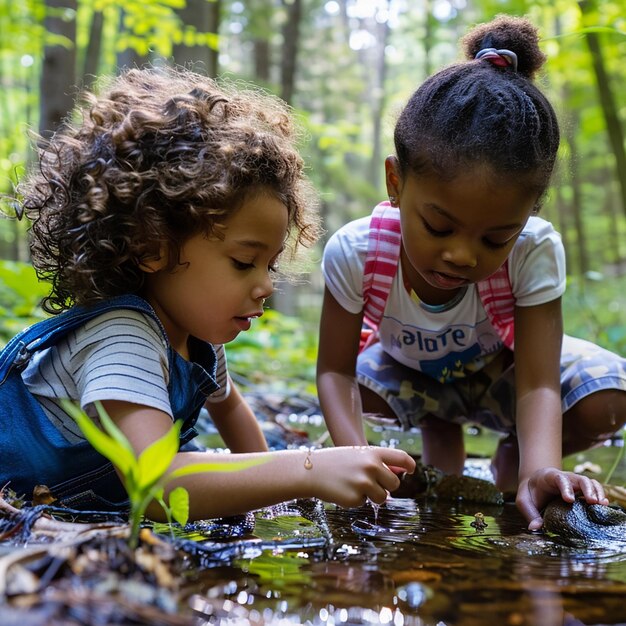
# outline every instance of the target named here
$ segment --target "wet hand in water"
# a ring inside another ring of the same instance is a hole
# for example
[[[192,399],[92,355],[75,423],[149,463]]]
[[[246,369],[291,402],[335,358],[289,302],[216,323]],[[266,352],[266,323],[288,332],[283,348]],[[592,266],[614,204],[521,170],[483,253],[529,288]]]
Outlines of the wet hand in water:
[[[400,480],[395,472],[412,473],[415,468],[415,461],[403,450],[369,446],[361,446],[353,447],[347,446],[322,449],[311,454],[312,461],[311,478],[315,483],[314,492],[316,497],[348,508],[361,506],[368,500],[376,504],[382,504],[387,498],[389,493],[399,486]]]
[[[541,529],[543,522],[540,511],[556,496],[560,496],[565,502],[573,502],[579,492],[589,504],[608,504],[603,487],[597,480],[568,471],[564,471],[554,468],[544,468],[537,471],[528,479],[521,482],[519,486],[516,501],[518,508],[529,523],[528,529],[532,531]]]

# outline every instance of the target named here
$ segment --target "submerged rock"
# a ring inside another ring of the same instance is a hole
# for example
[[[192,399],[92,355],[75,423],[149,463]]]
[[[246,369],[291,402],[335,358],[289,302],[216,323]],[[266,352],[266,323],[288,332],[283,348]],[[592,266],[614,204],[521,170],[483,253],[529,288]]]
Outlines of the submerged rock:
[[[392,493],[392,497],[405,498],[412,498],[424,496],[430,496],[445,500],[461,500],[469,502],[500,505],[504,503],[503,493],[496,488],[494,484],[486,480],[469,476],[458,476],[445,474],[432,466],[423,464],[418,461],[414,473],[403,476],[400,487]]]
[[[610,541],[626,543],[626,512],[619,509],[603,505],[586,503],[582,498],[578,498],[572,503],[557,499],[548,504],[543,515],[545,530],[567,541],[572,541],[576,543],[593,543]]]

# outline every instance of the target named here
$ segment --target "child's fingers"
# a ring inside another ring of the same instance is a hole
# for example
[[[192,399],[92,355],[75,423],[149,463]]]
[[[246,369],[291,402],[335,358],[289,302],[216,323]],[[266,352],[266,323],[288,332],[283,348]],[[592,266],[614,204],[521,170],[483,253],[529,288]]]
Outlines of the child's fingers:
[[[539,530],[543,524],[543,520],[539,511],[535,505],[532,498],[527,485],[524,485],[521,489],[521,493],[518,494],[517,505],[520,512],[529,523],[528,530]]]
[[[405,472],[411,473],[415,470],[416,462],[412,457],[402,450],[396,449],[391,449],[382,449],[382,461],[388,466],[390,470],[397,474]]]
[[[399,488],[400,485],[401,475],[394,472],[389,467],[385,466],[384,467],[383,471],[378,472],[377,480],[378,484],[384,488],[387,492],[392,492]],[[407,473],[400,467],[402,474]]]
[[[528,530],[533,531],[537,531],[541,529],[543,525],[543,520],[541,516],[540,515],[530,520],[528,527]]]
[[[603,487],[597,480],[576,474],[576,485],[581,491],[587,502],[592,503],[603,503],[607,502],[605,492]]]
[[[368,490],[366,494],[366,500],[370,500],[372,503],[380,505],[384,503],[387,499],[389,494],[388,490],[384,489],[379,485],[373,485]]]
[[[570,478],[566,473],[559,471],[556,476],[555,482],[558,489],[560,493],[562,498],[567,502],[573,502],[575,498],[575,493],[574,486]]]

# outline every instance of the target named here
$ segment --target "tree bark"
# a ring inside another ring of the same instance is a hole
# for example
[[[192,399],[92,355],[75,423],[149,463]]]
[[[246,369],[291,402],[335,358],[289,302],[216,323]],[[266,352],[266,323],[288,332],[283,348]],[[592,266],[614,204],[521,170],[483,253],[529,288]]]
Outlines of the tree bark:
[[[618,116],[617,109],[605,63],[598,33],[594,32],[585,32],[585,39],[591,55],[593,69],[595,74],[599,97],[606,124],[609,139],[615,159],[616,175],[620,185],[620,193],[622,209],[626,215],[626,151],[624,145],[624,133]],[[584,17],[597,10],[596,0],[582,0],[578,4]]]
[[[83,85],[88,88],[92,84],[99,74],[100,58],[102,46],[102,41],[104,21],[104,16],[101,10],[93,10],[90,28],[89,39],[83,66],[82,79]]]
[[[287,12],[287,20],[283,30],[283,39],[284,41],[282,54],[281,77],[281,97],[291,105],[295,89],[295,81],[299,43],[300,22],[302,15],[302,0],[282,0]]]
[[[556,200],[555,205],[558,222],[558,230],[561,236],[563,246],[565,251],[566,262],[566,268],[567,274],[577,274],[577,272],[573,272],[569,262],[572,257],[569,234],[569,211],[568,206],[563,197],[562,186],[563,188],[563,181],[559,180],[555,185],[555,192]]]
[[[385,54],[389,37],[390,30],[388,21],[377,24],[378,36],[378,50],[379,54],[375,82],[373,103],[372,104],[373,126],[373,136],[372,159],[370,165],[370,180],[373,186],[377,188],[380,183],[383,168],[382,145],[382,131],[383,113],[385,108],[386,98],[385,82],[387,71],[386,55]],[[391,0],[388,0],[387,5],[388,9],[390,8]]]
[[[605,211],[609,218],[609,227],[607,236],[609,255],[608,264],[613,267],[616,275],[621,276],[623,266],[620,247],[620,227],[619,212],[617,208],[616,195],[612,184],[607,190],[605,198]]]
[[[195,26],[199,32],[218,33],[220,24],[221,8],[221,0],[187,0],[185,6],[176,11],[183,24]],[[208,45],[198,45],[188,46],[183,43],[173,45],[173,56],[176,64],[186,66],[196,71],[214,77],[218,75],[218,50]]]
[[[271,67],[271,54],[269,41],[266,39],[255,38],[253,42],[254,50],[254,75],[260,82],[269,83],[271,75],[270,69]]]
[[[589,264],[588,251],[584,223],[582,215],[582,203],[581,182],[579,174],[578,159],[578,154],[575,130],[578,127],[577,120],[573,120],[566,125],[566,139],[570,147],[570,159],[569,163],[570,179],[572,190],[572,202],[571,206],[577,238],[579,275],[584,277],[589,270]]]
[[[73,105],[76,82],[76,16],[77,4],[76,0],[45,0],[46,13],[44,24],[46,31],[67,38],[68,45],[49,45],[45,47],[40,80],[40,109],[39,130],[41,135],[50,136],[58,127],[71,110]]]
[[[432,72],[431,53],[433,45],[433,24],[435,20],[432,14],[432,8],[430,0],[425,0],[424,3],[424,28],[425,32],[423,41],[424,59],[424,70],[425,76],[429,76]]]

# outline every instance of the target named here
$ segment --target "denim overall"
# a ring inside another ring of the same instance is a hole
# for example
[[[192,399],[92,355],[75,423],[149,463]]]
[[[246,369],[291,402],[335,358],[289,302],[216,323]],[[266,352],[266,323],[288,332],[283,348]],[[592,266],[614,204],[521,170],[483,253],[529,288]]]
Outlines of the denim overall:
[[[17,494],[29,499],[36,484],[46,484],[61,504],[77,509],[121,510],[127,507],[127,495],[111,463],[86,442],[69,443],[52,424],[37,400],[26,388],[20,374],[34,353],[56,344],[64,335],[100,314],[117,309],[130,309],[145,313],[157,321],[166,340],[165,332],[153,310],[147,302],[138,296],[126,295],[89,307],[76,306],[60,314],[28,327],[12,339],[0,353],[0,488],[8,484]],[[168,345],[169,379],[168,391],[174,420],[183,422],[180,438],[181,446],[198,434],[194,426],[206,397],[218,389],[215,377],[217,363],[214,349],[210,344],[193,339],[190,348],[194,361],[186,361]]]

